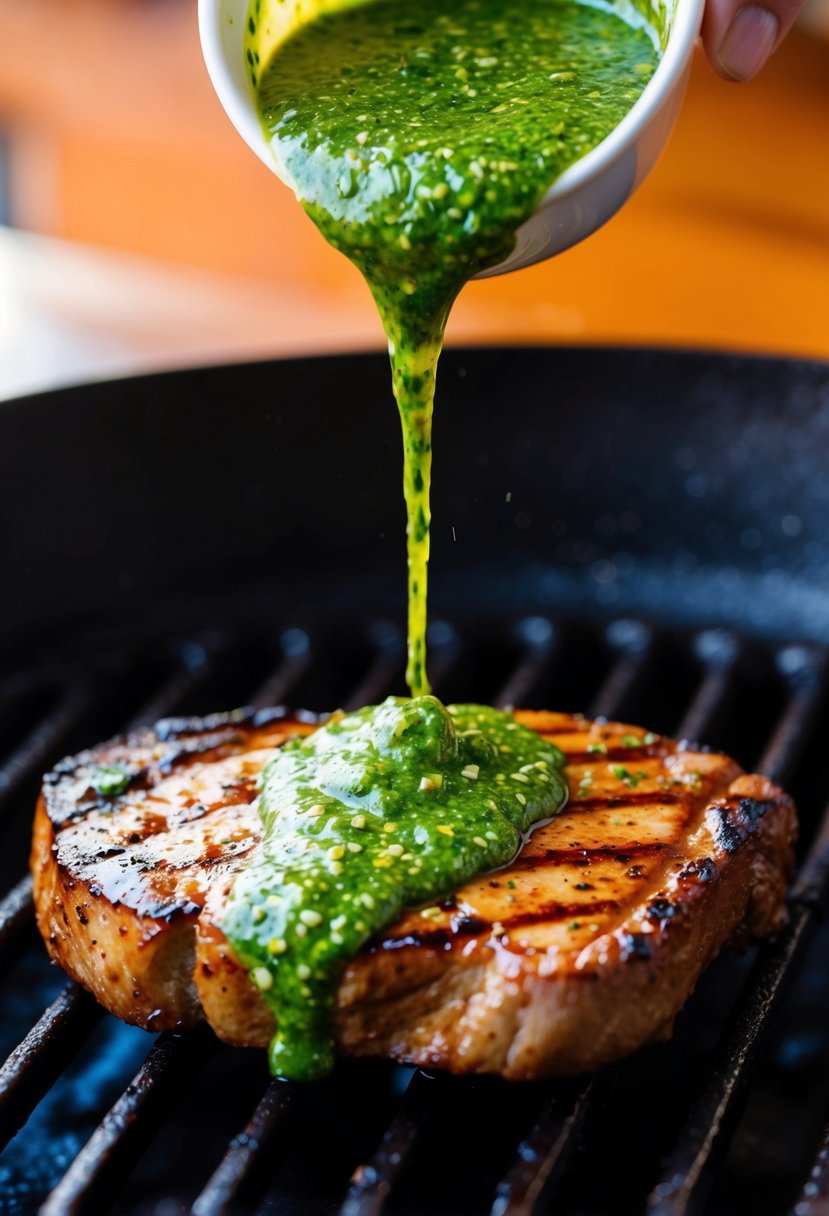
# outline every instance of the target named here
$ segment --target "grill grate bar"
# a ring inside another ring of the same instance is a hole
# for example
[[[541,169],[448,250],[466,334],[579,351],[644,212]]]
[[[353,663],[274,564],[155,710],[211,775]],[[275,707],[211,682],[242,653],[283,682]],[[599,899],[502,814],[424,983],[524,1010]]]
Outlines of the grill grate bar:
[[[739,656],[739,649],[735,639],[725,632],[712,630],[701,633],[694,640],[694,652],[703,665],[703,679],[677,731],[679,738],[704,743],[712,727],[727,700],[730,690],[735,667]]]
[[[790,691],[788,703],[760,760],[758,770],[780,784],[785,784],[791,776],[814,727],[826,682],[826,660],[825,653],[801,646],[783,648],[777,655],[777,667],[788,683]]]
[[[498,1185],[490,1216],[530,1216],[541,1209],[557,1178],[561,1176],[570,1158],[593,1097],[596,1082],[588,1081],[574,1096],[561,1086],[547,1099],[533,1128],[518,1148],[515,1163],[508,1174]]]
[[[790,898],[793,903],[811,907],[821,919],[829,913],[829,809],[821,821],[806,858],[793,885]]]
[[[402,635],[396,625],[388,621],[377,621],[371,629],[370,639],[374,653],[366,671],[358,683],[345,700],[344,707],[346,711],[359,709],[367,705],[375,704],[388,695],[401,670],[404,654]]]
[[[4,1145],[25,1122],[40,1099],[66,1067],[69,1061],[103,1016],[103,1011],[88,994],[74,984],[68,984],[0,1068],[0,1146]]]
[[[653,636],[651,630],[641,621],[624,619],[612,623],[605,632],[606,643],[616,656],[615,662],[591,705],[590,715],[595,718],[612,718],[618,713],[644,672],[653,650]]]
[[[243,1131],[232,1140],[224,1157],[193,1205],[192,1216],[231,1216],[235,1199],[243,1186],[252,1175],[259,1152],[267,1146],[289,1112],[296,1090],[292,1084],[282,1081],[272,1081]]]
[[[648,1208],[651,1216],[679,1216],[702,1211],[710,1182],[711,1167],[724,1151],[739,1112],[739,1101],[743,1094],[750,1074],[771,1031],[774,1014],[813,935],[815,925],[811,910],[802,906],[795,909],[788,926],[776,941],[762,949],[732,1019],[732,1028],[716,1056],[708,1083],[692,1107],[684,1131],[659,1182],[649,1197]]]
[[[790,1216],[829,1216],[829,1125],[827,1125],[807,1180]]]
[[[550,621],[542,617],[531,617],[522,621],[518,627],[517,636],[522,648],[522,652],[516,665],[494,699],[494,705],[500,708],[508,709],[525,704],[532,690],[538,683],[555,650],[557,640],[555,628]]]
[[[154,725],[160,720],[171,713],[187,696],[207,681],[213,668],[213,657],[209,649],[201,642],[191,641],[180,647],[176,666],[168,678],[164,681],[135,715],[129,721],[127,732]]]
[[[23,932],[32,923],[34,910],[32,900],[32,880],[30,876],[26,876],[8,893],[0,903],[0,961],[5,961],[13,957],[14,948],[18,945]]]
[[[4,762],[0,775],[0,806],[16,792],[25,781],[39,775],[43,768],[50,760],[61,739],[82,720],[93,703],[93,690],[90,684],[83,682],[72,686],[63,694],[54,708],[41,719],[37,726]]]
[[[419,1137],[428,1120],[434,1102],[440,1100],[441,1081],[418,1070],[413,1075],[395,1114],[371,1160],[356,1170],[346,1199],[341,1209],[340,1216],[379,1216],[394,1185],[407,1165]]]
[[[429,662],[428,674],[433,687],[438,688],[445,679],[460,656],[463,644],[455,629],[448,621],[436,620],[430,624],[427,636],[428,640]]]
[[[311,641],[307,633],[299,628],[291,628],[284,631],[280,639],[282,657],[275,670],[258,689],[252,700],[254,707],[259,709],[283,705],[310,666],[312,655]]]
[[[131,1155],[139,1151],[149,1130],[148,1121],[180,1071],[184,1058],[192,1055],[193,1045],[187,1040],[166,1033],[159,1036],[137,1074],[100,1123],[40,1210],[40,1216],[74,1216],[112,1175],[116,1167],[123,1167]]]

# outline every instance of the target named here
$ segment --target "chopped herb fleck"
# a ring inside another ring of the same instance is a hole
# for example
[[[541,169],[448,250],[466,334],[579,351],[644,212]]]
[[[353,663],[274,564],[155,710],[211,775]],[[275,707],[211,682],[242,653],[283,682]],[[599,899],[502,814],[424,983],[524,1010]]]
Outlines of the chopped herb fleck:
[[[611,768],[612,775],[631,788],[636,788],[642,780],[647,778],[648,774],[644,771],[640,771],[636,773],[631,773],[624,765],[613,765]]]
[[[93,785],[97,792],[106,797],[115,797],[124,793],[129,786],[130,776],[128,772],[116,765],[102,766],[97,769],[93,781]]]

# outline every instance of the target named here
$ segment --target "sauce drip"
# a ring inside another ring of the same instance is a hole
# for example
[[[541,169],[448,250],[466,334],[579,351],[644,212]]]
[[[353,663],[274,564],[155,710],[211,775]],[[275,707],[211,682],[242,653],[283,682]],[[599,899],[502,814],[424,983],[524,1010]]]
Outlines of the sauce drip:
[[[414,696],[430,691],[425,664],[433,409],[436,369],[450,307],[462,286],[477,273],[502,261],[513,247],[516,232],[560,173],[610,134],[638,98],[656,66],[657,54],[647,35],[607,10],[570,0],[454,0],[448,13],[446,0],[378,0],[318,17],[288,38],[261,69],[252,67],[260,115],[279,171],[328,241],[360,268],[374,296],[389,343],[394,388],[403,430],[409,585],[407,682]]]

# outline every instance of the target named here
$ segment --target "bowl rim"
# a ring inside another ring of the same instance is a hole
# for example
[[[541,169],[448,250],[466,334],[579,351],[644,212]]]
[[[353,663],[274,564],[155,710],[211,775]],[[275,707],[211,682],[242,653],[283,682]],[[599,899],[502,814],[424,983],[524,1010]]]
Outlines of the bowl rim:
[[[652,77],[631,109],[607,137],[561,174],[543,196],[535,212],[583,188],[632,147],[684,77],[701,25],[705,0],[676,0],[676,8],[664,52]],[[203,56],[212,84],[229,118],[246,143],[273,172],[277,169],[275,159],[271,154],[254,106],[243,54],[234,70],[229,62],[225,42],[226,0],[198,0],[198,23]],[[612,1],[582,0],[594,7],[613,9]],[[238,0],[239,4],[247,11],[245,0]],[[243,38],[244,20],[239,27]]]
[[[233,125],[248,145],[271,170],[275,170],[275,161],[270,152],[255,108],[242,52],[234,72],[225,51],[226,21],[225,8],[226,0],[198,0],[198,24],[202,53],[210,80],[221,104]],[[243,52],[244,36],[244,20],[239,25],[240,47]],[[246,0],[239,0],[240,10],[248,11]]]
[[[672,92],[682,79],[691,57],[701,26],[705,0],[677,0],[675,13],[664,52],[653,75],[634,104],[621,121],[601,142],[563,172],[544,195],[536,210],[579,189],[632,147],[656,114],[668,101]],[[612,8],[611,3],[593,6]]]

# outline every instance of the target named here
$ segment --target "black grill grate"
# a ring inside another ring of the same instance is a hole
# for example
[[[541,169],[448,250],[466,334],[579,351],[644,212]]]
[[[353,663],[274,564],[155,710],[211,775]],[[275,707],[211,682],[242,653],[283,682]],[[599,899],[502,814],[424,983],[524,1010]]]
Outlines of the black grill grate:
[[[492,1079],[454,1079],[377,1063],[342,1063],[330,1080],[307,1088],[267,1080],[263,1055],[222,1048],[207,1031],[149,1039],[103,1015],[91,999],[46,967],[32,928],[30,881],[21,875],[39,772],[67,751],[169,713],[201,713],[248,701],[261,705],[285,701],[315,709],[370,702],[401,686],[404,655],[400,632],[386,621],[363,628],[290,627],[277,634],[104,637],[63,648],[43,667],[0,680],[2,855],[11,890],[0,905],[0,1029],[11,1051],[0,1073],[0,1182],[7,1212],[194,1213],[201,1216],[240,1212],[446,1213],[649,1212],[670,1216],[706,1211],[796,1211],[799,1216],[826,1216],[829,1061],[826,991],[820,988],[806,1048],[798,1019],[803,983],[813,984],[826,943],[818,932],[829,889],[829,757],[822,742],[828,725],[826,654],[816,647],[756,643],[717,630],[682,636],[623,619],[601,628],[536,618],[513,622],[477,620],[432,626],[433,679],[444,697],[584,710],[711,743],[790,787],[799,801],[803,831],[801,868],[791,894],[791,920],[784,934],[745,957],[725,955],[712,967],[680,1020],[676,1042],[647,1050],[579,1084],[509,1086]],[[780,1160],[772,1170],[752,1122],[751,1094],[792,1083],[780,1059],[794,1059],[797,1145],[786,1142],[787,1094],[764,1106],[779,1116]],[[775,1029],[781,1011],[789,1021],[782,1036]]]

